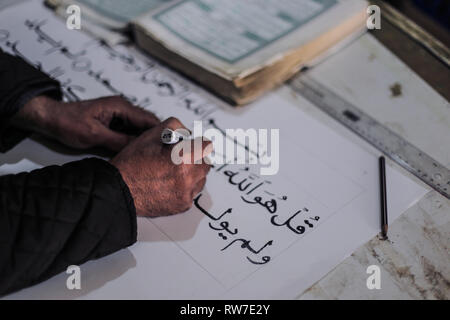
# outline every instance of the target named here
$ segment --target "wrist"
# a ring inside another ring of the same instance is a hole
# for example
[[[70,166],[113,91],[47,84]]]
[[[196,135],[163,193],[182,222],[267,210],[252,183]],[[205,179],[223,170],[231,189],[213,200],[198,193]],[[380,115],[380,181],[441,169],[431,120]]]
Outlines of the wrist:
[[[33,98],[29,101],[12,117],[10,121],[13,126],[29,131],[37,132],[45,135],[49,134],[50,130],[50,126],[52,122],[51,118],[54,113],[55,108],[59,102],[46,96],[38,96]]]

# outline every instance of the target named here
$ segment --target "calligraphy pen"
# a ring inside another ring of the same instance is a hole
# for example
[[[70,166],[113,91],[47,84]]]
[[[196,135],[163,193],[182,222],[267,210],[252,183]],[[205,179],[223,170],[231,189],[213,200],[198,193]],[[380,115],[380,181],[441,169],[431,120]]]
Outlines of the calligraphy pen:
[[[388,225],[388,214],[387,207],[386,184],[386,176],[385,163],[385,159],[382,155],[379,159],[379,168],[380,190],[380,196],[381,218],[381,232],[383,239],[387,239]]]

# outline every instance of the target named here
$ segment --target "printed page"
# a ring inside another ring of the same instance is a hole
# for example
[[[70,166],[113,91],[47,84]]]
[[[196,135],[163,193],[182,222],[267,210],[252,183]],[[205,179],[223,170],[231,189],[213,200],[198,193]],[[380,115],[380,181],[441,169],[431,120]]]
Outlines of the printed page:
[[[56,6],[56,12],[62,17],[67,17],[67,8],[71,5],[76,5],[80,7],[84,21],[84,27],[90,29],[96,28],[97,24],[108,30],[122,30],[127,28],[130,21],[147,12],[153,10],[162,5],[176,1],[174,0],[135,0],[131,1],[113,0],[44,0],[52,6]],[[103,36],[106,40],[110,40],[105,32],[96,30],[88,30],[99,36]],[[86,23],[88,19],[90,23]]]
[[[304,24],[337,4],[337,0],[321,0],[317,1],[311,0],[302,1],[290,0],[270,0],[266,1],[252,0],[248,1],[232,0],[227,1],[205,0],[185,0],[167,8],[153,15],[153,19],[184,40],[218,58],[230,63],[234,63],[274,42],[278,39],[298,29]]]
[[[173,0],[135,0],[131,1],[115,0],[75,0],[79,3],[89,7],[99,14],[103,16],[120,22],[127,23],[139,15],[156,8],[161,5],[169,2]]]
[[[161,120],[174,115],[192,129],[201,135],[211,128],[222,135],[213,140],[218,158],[228,144],[232,146],[236,156],[213,166],[205,188],[196,198],[192,209],[179,215],[154,219],[138,218],[138,244],[102,259],[89,262],[81,266],[83,275],[82,290],[74,292],[66,289],[66,277],[63,273],[45,282],[6,297],[10,299],[19,298],[101,298],[161,298],[293,298],[317,281],[354,250],[379,232],[378,177],[376,153],[371,153],[347,140],[300,110],[296,104],[288,101],[277,90],[245,108],[235,109],[222,104],[199,88],[130,47],[119,46],[112,48],[78,31],[66,29],[64,24],[40,4],[32,2],[0,11],[0,49],[21,57],[58,80],[62,86],[65,100],[74,101],[102,96],[122,94],[133,103],[154,112]],[[65,163],[88,156],[45,141],[27,139],[8,153],[0,155],[0,174],[27,171],[48,165]],[[396,171],[388,169],[391,222],[424,194],[425,190]],[[266,130],[267,145],[262,138],[256,146],[236,143],[229,129]],[[249,156],[255,164],[240,164],[242,157]],[[298,96],[297,103],[309,105],[307,101]],[[280,139],[271,139],[277,131]],[[268,170],[275,174],[262,174]]]

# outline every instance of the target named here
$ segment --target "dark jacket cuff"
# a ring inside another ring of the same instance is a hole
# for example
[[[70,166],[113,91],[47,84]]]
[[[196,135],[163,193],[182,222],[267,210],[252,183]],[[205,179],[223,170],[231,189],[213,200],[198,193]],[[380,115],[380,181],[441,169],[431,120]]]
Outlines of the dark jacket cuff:
[[[60,85],[57,81],[51,78],[43,72],[35,68],[22,59],[8,54],[0,50],[0,82],[2,85],[0,87],[0,152],[5,152],[18,143],[27,136],[28,132],[11,127],[8,120],[30,100],[35,97],[41,95],[45,95],[57,100],[62,100],[62,94]]]

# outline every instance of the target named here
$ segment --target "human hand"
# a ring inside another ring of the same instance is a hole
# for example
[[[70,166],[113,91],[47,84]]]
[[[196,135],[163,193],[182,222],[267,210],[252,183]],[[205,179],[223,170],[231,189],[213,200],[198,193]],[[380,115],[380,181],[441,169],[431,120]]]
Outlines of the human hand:
[[[153,114],[133,105],[123,98],[118,96],[100,98],[86,101],[63,103],[44,96],[40,96],[32,99],[11,119],[11,123],[18,127],[40,133],[48,137],[53,138],[71,147],[82,149],[94,147],[105,147],[113,151],[119,151],[138,135],[142,132],[159,124],[159,119]],[[132,132],[127,133],[115,131],[110,128],[111,123],[119,119],[125,127],[133,128]]]
[[[161,142],[161,133],[165,127],[173,130],[185,128],[177,118],[169,118],[156,127],[148,130],[129,144],[109,162],[118,168],[133,197],[138,216],[156,217],[175,214],[188,210],[192,205],[193,199],[203,188],[206,182],[206,176],[212,166],[203,161],[199,164],[195,164],[199,157],[204,158],[212,152],[213,147],[211,141],[202,141],[202,152],[195,152],[193,146],[191,154],[182,155],[183,159],[189,158],[192,164],[182,163],[177,165],[172,161],[171,152],[176,145],[166,145]],[[194,143],[186,140],[178,143]]]

